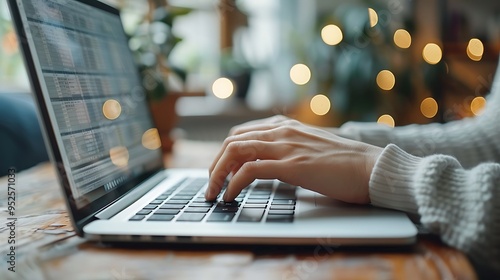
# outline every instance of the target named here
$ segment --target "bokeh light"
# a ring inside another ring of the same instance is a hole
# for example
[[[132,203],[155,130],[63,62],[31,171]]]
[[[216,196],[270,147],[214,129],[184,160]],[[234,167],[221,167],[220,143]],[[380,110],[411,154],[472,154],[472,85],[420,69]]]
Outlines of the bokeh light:
[[[378,22],[378,15],[374,9],[370,8],[368,8],[369,19],[370,23],[370,27],[374,27]]]
[[[343,38],[343,34],[341,30],[338,26],[331,24],[322,28],[321,32],[321,36],[323,40],[326,44],[331,45],[331,46],[339,44],[342,40]]]
[[[161,147],[161,140],[157,128],[153,128],[149,129],[145,132],[144,133],[142,137],[142,145],[146,148],[150,150],[155,150]]]
[[[438,105],[435,99],[431,97],[427,97],[429,98],[426,98],[421,102],[420,107],[421,113],[427,118],[432,118],[437,114],[438,110]]]
[[[442,58],[442,51],[440,47],[437,44],[433,43],[428,43],[424,48],[422,54],[424,60],[428,63],[432,65],[436,64],[440,62]]]
[[[486,99],[483,97],[475,97],[472,101],[470,107],[471,110],[473,114],[477,116],[480,115],[483,111],[486,105]]]
[[[290,77],[293,82],[298,85],[304,85],[309,82],[311,77],[311,73],[310,68],[303,64],[295,64],[290,70]]]
[[[395,126],[395,122],[394,118],[390,115],[388,114],[384,114],[378,118],[377,123],[389,126],[389,127],[393,127]]]
[[[118,146],[110,149],[109,154],[111,160],[114,165],[118,167],[124,167],[128,165],[129,157],[129,152],[127,148],[123,146]]]
[[[120,103],[116,100],[112,99],[109,99],[104,102],[102,110],[103,114],[106,118],[110,120],[114,120],[118,118],[120,115],[122,110],[121,107]]]
[[[481,60],[484,53],[484,47],[483,42],[476,38],[472,38],[469,42],[467,47],[466,52],[469,58],[474,61],[479,61]]]
[[[234,90],[234,86],[232,82],[232,81],[227,78],[221,77],[223,78],[220,78],[215,81],[214,82],[212,86],[212,90],[215,96],[221,99],[225,99],[230,97],[233,94]]]
[[[405,49],[410,47],[411,45],[412,40],[411,36],[409,32],[403,29],[399,29],[395,31],[393,38],[395,45],[401,48]]]
[[[330,110],[331,106],[331,103],[328,97],[322,94],[318,94],[313,97],[310,102],[310,107],[314,114],[322,116],[322,115],[326,115]]]
[[[383,70],[379,72],[376,78],[377,85],[383,90],[389,91],[390,90],[395,86],[395,77],[393,73],[391,71],[387,70]]]

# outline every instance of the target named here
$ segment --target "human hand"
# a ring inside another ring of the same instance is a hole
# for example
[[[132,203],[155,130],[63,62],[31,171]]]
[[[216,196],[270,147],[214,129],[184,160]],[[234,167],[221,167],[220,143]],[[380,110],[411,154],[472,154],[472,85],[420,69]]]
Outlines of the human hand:
[[[276,128],[282,126],[288,126],[295,127],[302,130],[311,132],[315,134],[321,135],[327,137],[331,137],[331,134],[346,138],[352,139],[352,137],[347,134],[340,129],[336,127],[320,127],[309,125],[305,125],[298,121],[282,115],[277,115],[267,118],[250,121],[236,126],[231,129],[229,133],[229,136],[241,134],[252,131],[257,131]]]
[[[256,179],[277,179],[293,185],[297,185],[346,202],[357,203],[369,203],[368,184],[372,169],[382,149],[371,145],[342,138],[323,130],[308,126],[297,121],[275,117],[264,121],[257,121],[233,128],[210,168],[210,175],[209,186],[206,193],[206,199],[213,200],[221,191],[224,181],[228,175],[232,175],[223,198],[226,201],[232,201],[242,190]]]

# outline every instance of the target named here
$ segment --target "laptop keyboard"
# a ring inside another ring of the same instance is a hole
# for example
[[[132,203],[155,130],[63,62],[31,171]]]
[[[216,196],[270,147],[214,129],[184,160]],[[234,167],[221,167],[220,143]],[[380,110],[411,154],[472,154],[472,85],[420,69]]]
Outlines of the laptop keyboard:
[[[225,189],[226,185],[216,201],[206,201],[204,197],[205,186],[207,182],[207,178],[194,178],[184,180],[160,195],[128,220],[133,221],[190,222],[241,222],[292,223],[294,218],[296,199],[296,187],[282,182],[266,181],[258,181],[243,190],[233,202],[224,202],[221,198]]]

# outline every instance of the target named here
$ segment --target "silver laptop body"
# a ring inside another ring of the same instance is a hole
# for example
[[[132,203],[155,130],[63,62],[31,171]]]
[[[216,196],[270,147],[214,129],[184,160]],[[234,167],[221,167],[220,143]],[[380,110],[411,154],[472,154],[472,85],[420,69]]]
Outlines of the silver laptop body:
[[[117,10],[96,0],[8,0],[36,100],[47,146],[57,170],[68,209],[75,229],[78,234],[92,240],[147,242],[197,243],[364,245],[397,245],[410,244],[415,241],[417,230],[404,213],[365,206],[348,205],[309,191],[274,180],[255,181],[232,203],[204,201],[203,195],[208,178],[208,170],[172,169],[165,171],[159,146],[158,134],[152,121],[140,80]]]

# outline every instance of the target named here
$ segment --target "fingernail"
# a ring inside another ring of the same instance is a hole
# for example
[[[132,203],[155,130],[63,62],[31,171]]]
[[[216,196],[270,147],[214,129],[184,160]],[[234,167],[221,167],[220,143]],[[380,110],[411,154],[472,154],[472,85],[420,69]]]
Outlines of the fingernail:
[[[212,191],[210,187],[208,188],[207,189],[205,194],[205,198],[207,199],[211,199],[212,195]]]

